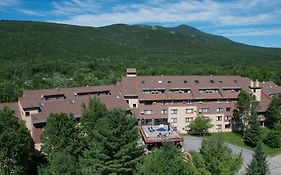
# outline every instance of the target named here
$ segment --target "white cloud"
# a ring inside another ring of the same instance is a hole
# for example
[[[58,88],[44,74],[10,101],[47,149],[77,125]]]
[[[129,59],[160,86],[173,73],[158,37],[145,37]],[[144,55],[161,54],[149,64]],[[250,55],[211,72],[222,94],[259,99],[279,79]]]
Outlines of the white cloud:
[[[214,31],[215,33],[226,36],[278,36],[276,35],[281,36],[281,29],[263,29],[250,28],[246,29],[236,29],[222,30],[218,30]]]
[[[23,14],[33,16],[42,16],[40,17],[45,16],[47,16],[43,13],[42,13],[30,10],[22,9],[15,9],[18,11]]]
[[[6,7],[19,4],[21,2],[18,0],[1,0],[0,3],[0,7]]]
[[[19,5],[20,3],[20,1],[18,0],[0,0],[0,11],[5,11],[5,9],[12,6]]]
[[[244,0],[234,1],[198,0],[180,0],[176,1],[160,0],[150,0],[146,3],[138,3],[114,4],[110,9],[104,10],[104,6],[96,1],[92,0],[66,0],[60,3],[53,1],[54,12],[58,14],[67,14],[66,19],[54,21],[51,22],[57,22],[71,24],[93,26],[102,26],[117,23],[135,24],[144,23],[179,23],[204,22],[211,25],[232,26],[243,26],[255,24],[274,23],[279,20],[281,20],[281,15],[279,11],[281,4],[281,0]]]

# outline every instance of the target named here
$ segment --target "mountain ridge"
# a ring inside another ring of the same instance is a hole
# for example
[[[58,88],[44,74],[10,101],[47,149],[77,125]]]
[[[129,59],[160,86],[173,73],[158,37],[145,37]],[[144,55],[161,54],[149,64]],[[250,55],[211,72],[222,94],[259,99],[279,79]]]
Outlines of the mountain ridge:
[[[34,89],[91,85],[112,84],[121,78],[127,67],[137,67],[139,75],[238,75],[266,81],[271,80],[277,84],[281,85],[281,49],[252,46],[232,41],[222,36],[205,33],[195,28],[185,25],[170,28],[158,26],[136,25],[117,24],[101,27],[88,27],[53,23],[26,21],[13,21],[1,20],[0,25],[0,63],[0,88],[0,101],[15,101],[23,89]],[[5,98],[1,100],[2,93]]]

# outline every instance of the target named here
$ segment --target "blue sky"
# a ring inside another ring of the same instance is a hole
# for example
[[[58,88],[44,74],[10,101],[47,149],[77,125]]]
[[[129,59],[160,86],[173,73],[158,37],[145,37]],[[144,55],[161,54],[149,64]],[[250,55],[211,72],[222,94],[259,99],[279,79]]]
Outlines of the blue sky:
[[[281,0],[187,0],[96,0],[0,0],[0,19],[17,20],[29,20],[51,22],[98,27],[117,23],[134,24],[139,24],[160,25],[168,27],[172,27],[181,24],[186,24],[197,28],[205,32],[221,35],[225,36],[235,41],[253,45],[269,47],[281,47]]]

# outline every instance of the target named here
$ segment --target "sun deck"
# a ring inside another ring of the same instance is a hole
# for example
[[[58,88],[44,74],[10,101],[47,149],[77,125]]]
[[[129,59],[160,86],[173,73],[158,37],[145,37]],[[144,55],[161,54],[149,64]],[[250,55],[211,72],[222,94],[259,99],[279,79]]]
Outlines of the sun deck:
[[[154,125],[152,126],[141,126],[141,129],[140,129],[142,136],[143,139],[146,144],[152,143],[169,142],[183,142],[183,138],[179,132],[171,125]]]

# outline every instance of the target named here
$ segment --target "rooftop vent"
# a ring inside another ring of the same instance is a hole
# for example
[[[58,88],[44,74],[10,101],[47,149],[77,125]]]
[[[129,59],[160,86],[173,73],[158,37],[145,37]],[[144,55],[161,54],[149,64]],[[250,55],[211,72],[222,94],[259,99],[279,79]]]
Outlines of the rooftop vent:
[[[187,83],[187,80],[184,80],[184,83]]]
[[[75,100],[72,99],[70,100],[69,101],[70,104],[75,104]]]
[[[162,84],[162,81],[160,80],[159,79],[158,84]]]
[[[196,80],[193,82],[198,83],[199,83],[199,80]]]
[[[126,77],[136,77],[136,68],[128,68],[127,71],[126,75],[128,76]]]

